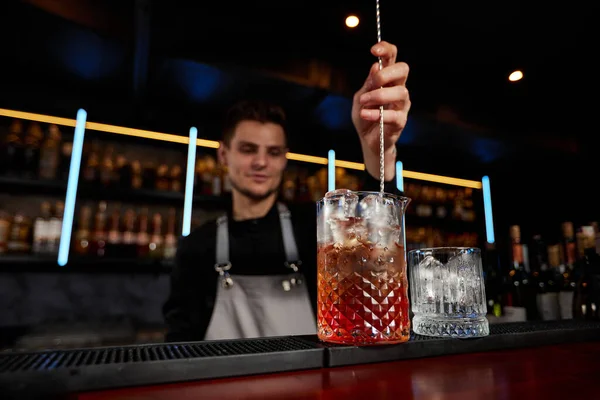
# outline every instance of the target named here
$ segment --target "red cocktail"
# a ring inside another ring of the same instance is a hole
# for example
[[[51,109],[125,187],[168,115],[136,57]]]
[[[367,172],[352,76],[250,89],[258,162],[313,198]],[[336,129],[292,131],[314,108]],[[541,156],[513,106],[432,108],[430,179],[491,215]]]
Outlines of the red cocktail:
[[[318,336],[322,341],[356,345],[390,344],[404,342],[410,338],[410,324],[404,241],[402,226],[404,211],[408,199],[387,194],[382,195],[364,192],[337,191],[323,198],[319,203],[317,268],[318,272]]]

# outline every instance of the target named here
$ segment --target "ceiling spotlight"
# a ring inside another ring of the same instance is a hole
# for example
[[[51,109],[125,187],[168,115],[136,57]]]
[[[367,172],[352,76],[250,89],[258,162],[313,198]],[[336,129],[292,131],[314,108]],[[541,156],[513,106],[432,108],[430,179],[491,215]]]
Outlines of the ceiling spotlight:
[[[523,78],[523,74],[522,71],[518,70],[516,70],[509,75],[509,81],[514,82],[521,80]]]
[[[358,17],[354,15],[351,15],[346,18],[345,22],[348,27],[353,28],[359,25],[359,19]]]

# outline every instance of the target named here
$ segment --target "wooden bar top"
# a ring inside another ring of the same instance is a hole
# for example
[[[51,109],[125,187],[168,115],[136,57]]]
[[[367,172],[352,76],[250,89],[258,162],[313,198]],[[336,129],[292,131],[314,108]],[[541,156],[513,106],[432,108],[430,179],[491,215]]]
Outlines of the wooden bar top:
[[[600,399],[600,341],[512,350],[444,356],[385,363],[371,364],[284,373],[131,388],[76,394],[73,399],[88,400],[124,399],[131,400],[201,399],[242,400],[274,399],[297,400],[304,399],[333,400],[423,399],[443,400],[448,399],[528,399]]]

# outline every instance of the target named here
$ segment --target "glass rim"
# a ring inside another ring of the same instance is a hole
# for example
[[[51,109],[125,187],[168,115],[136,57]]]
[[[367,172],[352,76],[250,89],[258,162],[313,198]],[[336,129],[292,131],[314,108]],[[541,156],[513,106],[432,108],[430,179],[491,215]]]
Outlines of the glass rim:
[[[443,252],[456,251],[469,250],[474,251],[481,254],[481,250],[479,247],[467,246],[443,246],[441,247],[431,247],[416,249],[409,250],[408,253],[417,253],[430,251],[433,252]]]
[[[348,192],[340,193],[333,194],[329,196],[326,195],[315,202],[318,204],[323,202],[327,199],[337,199],[346,195],[349,193],[353,193],[359,195],[359,196],[364,195],[370,195],[375,194],[379,195],[382,193],[379,191],[364,191],[360,190],[356,191],[352,190],[348,190]],[[406,200],[411,201],[412,199],[406,196],[399,195],[387,192],[383,192],[383,197],[390,198],[398,200]]]

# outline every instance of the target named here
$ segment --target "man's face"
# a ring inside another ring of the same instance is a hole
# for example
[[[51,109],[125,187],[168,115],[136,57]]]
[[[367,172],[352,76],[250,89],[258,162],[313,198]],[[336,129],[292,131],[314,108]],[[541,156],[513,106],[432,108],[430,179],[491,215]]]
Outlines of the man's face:
[[[219,149],[219,156],[220,162],[228,167],[228,173],[233,189],[255,200],[262,200],[278,190],[287,161],[286,156],[287,149],[284,130],[281,126],[270,122],[264,123],[251,120],[239,122],[228,147],[222,143]]]

